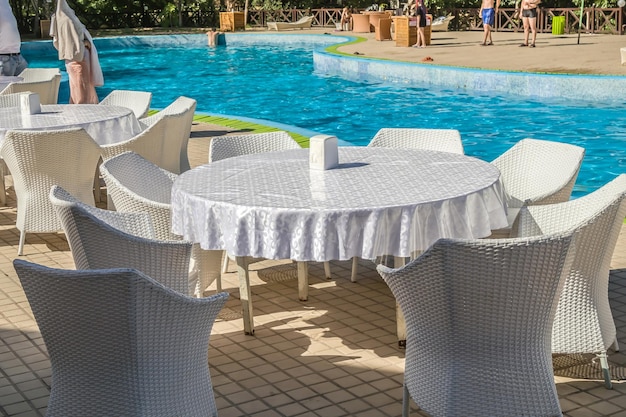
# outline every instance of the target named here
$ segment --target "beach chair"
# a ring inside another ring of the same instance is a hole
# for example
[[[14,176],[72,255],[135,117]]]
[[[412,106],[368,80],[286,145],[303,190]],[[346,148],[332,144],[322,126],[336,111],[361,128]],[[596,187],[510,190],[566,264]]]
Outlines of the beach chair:
[[[447,16],[442,16],[438,17],[432,21],[431,26],[431,31],[436,31],[447,32],[448,30],[449,24],[455,17],[456,16],[449,15]]]
[[[288,22],[267,22],[268,28],[270,30],[275,30],[277,31],[289,29],[310,29],[313,21],[313,16],[305,16],[295,22],[290,23]]]

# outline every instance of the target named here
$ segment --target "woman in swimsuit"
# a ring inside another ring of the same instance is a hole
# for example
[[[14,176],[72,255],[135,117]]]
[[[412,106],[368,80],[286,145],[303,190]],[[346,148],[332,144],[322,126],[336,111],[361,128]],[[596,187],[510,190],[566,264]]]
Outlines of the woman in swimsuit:
[[[522,47],[527,47],[525,46],[535,47],[536,36],[537,32],[536,26],[537,14],[537,7],[540,1],[534,0],[521,0],[521,15],[523,23],[524,29],[524,43],[519,46]],[[532,43],[528,44],[529,38],[529,31],[532,31]]]

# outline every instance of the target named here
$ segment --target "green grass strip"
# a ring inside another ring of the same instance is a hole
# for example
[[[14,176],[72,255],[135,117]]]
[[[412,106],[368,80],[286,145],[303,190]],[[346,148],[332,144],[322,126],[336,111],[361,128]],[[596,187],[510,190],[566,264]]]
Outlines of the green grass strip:
[[[215,116],[203,114],[196,114],[193,119],[195,122],[211,124],[222,126],[244,131],[247,133],[261,133],[278,131],[283,130],[278,128],[232,118],[221,116]],[[309,148],[309,138],[303,135],[291,131],[287,131],[294,140],[299,143],[302,148]],[[158,110],[149,110],[148,115],[156,114]]]

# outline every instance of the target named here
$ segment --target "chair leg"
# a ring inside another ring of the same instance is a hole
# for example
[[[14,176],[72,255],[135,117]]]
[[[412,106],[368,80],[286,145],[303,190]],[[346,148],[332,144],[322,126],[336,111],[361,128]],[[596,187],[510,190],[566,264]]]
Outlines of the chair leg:
[[[22,230],[20,233],[20,236],[18,250],[18,256],[22,256],[23,254],[23,249],[25,241],[25,231]]]
[[[351,278],[351,282],[356,282],[356,277],[358,273],[358,257],[353,257],[352,260]]]
[[[228,273],[229,259],[227,252],[225,251],[223,251],[223,257],[221,273]]]
[[[6,191],[5,178],[6,168],[4,160],[0,160],[0,188],[1,186],[0,203],[1,205],[6,206],[7,204],[6,199],[7,199],[6,195]]]
[[[608,389],[612,389],[612,384],[608,361],[606,352],[601,352],[598,356],[600,359],[600,363],[602,368],[602,372],[604,377],[605,383],[605,387]]]
[[[408,417],[409,415],[410,396],[405,382],[403,385],[403,402],[402,417]]]
[[[295,263],[297,263],[298,283],[298,289],[299,297],[300,301],[308,301],[308,263],[299,261]]]
[[[330,267],[330,263],[327,261],[323,263],[324,267],[324,271],[326,279],[329,280],[332,278],[331,273]]]

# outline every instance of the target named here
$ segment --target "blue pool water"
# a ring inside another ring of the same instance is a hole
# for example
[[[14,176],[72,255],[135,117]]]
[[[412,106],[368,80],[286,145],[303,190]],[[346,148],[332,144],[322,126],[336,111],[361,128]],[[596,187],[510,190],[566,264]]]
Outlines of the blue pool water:
[[[96,40],[106,84],[98,92],[101,98],[114,89],[133,89],[153,92],[152,108],[163,108],[181,94],[198,100],[197,111],[265,119],[336,136],[343,141],[356,145],[366,145],[379,128],[386,127],[422,127],[459,129],[467,154],[491,161],[519,140],[528,137],[574,143],[588,150],[573,194],[579,196],[595,189],[626,170],[626,102],[607,104],[555,99],[531,99],[522,97],[498,95],[374,82],[356,82],[314,73],[312,53],[319,45],[294,44],[290,45],[273,43],[209,48],[204,45],[204,36],[199,35],[201,42],[175,44],[167,43],[161,47],[131,44],[121,45],[112,41]],[[33,67],[56,66],[64,70],[53,49],[40,49],[35,54],[24,52]],[[60,95],[60,102],[67,102],[68,92],[65,82]]]

